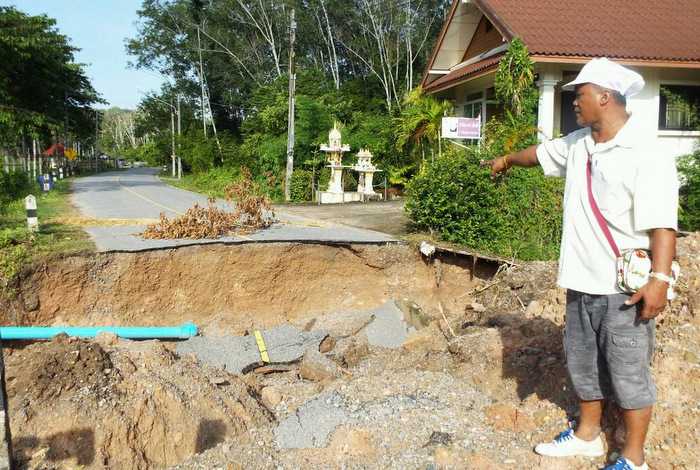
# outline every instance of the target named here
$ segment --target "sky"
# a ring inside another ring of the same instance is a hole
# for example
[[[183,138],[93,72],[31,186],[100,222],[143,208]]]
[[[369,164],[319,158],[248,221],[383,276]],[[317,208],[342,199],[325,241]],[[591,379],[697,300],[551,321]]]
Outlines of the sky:
[[[131,58],[125,51],[125,38],[136,36],[137,11],[141,4],[141,0],[0,0],[0,5],[13,6],[26,13],[33,15],[44,14],[57,20],[57,29],[70,39],[72,45],[80,49],[75,53],[76,61],[85,64],[85,70],[94,87],[111,106],[134,109],[144,94],[152,90],[158,90],[165,79],[155,72],[130,68],[127,64]]]

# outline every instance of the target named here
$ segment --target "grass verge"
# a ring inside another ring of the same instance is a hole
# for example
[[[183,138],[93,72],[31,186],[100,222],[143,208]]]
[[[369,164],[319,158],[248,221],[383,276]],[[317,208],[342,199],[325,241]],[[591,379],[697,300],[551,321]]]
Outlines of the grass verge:
[[[172,186],[201,194],[218,199],[224,199],[226,195],[226,188],[232,184],[240,180],[243,176],[243,172],[249,171],[244,168],[217,167],[204,172],[189,174],[183,174],[182,179],[173,178],[169,172],[162,172],[159,176],[162,182]],[[273,202],[279,202],[283,201],[283,188],[277,183],[278,178],[271,174],[253,177],[256,187]]]
[[[68,180],[56,181],[55,189],[46,194],[37,192],[37,205],[40,228],[38,232],[33,233],[28,230],[23,199],[12,201],[0,215],[0,293],[5,294],[11,293],[10,283],[26,264],[42,260],[53,256],[94,251],[94,246],[88,235],[77,225],[64,221],[78,220],[78,211],[69,203],[69,184]]]
[[[193,174],[184,174],[181,180],[165,174],[159,175],[160,180],[169,185],[219,199],[225,198],[225,188],[238,178],[238,171],[226,171],[226,169],[218,169],[218,171],[212,171],[207,173]]]

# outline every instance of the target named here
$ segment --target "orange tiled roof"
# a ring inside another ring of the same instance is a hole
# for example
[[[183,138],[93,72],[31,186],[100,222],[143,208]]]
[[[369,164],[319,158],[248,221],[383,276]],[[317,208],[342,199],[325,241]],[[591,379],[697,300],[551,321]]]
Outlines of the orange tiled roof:
[[[474,0],[475,4],[507,35],[521,37],[533,55],[593,57],[606,56],[611,58],[655,61],[700,62],[700,0],[577,0]]]

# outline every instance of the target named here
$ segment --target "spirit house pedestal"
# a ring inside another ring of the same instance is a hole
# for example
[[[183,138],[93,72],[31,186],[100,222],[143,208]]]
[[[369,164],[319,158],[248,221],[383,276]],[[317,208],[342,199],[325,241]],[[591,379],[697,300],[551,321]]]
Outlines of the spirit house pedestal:
[[[357,163],[352,168],[359,173],[357,192],[361,195],[361,199],[363,200],[375,198],[381,198],[380,194],[374,192],[373,185],[373,174],[380,171],[372,164],[371,160],[373,156],[368,149],[361,149],[357,155],[358,159]]]
[[[348,144],[342,144],[342,136],[336,125],[329,133],[329,143],[321,145],[320,150],[326,154],[327,166],[331,171],[330,180],[326,191],[317,191],[316,198],[320,204],[330,204],[363,201],[374,198],[381,198],[380,194],[375,193],[373,189],[373,174],[379,171],[371,162],[372,154],[366,149],[361,149],[357,155],[358,159],[357,163],[352,166],[342,165],[342,155],[351,150]],[[343,173],[345,168],[351,169],[359,173],[359,182],[357,192],[345,192],[343,188]]]

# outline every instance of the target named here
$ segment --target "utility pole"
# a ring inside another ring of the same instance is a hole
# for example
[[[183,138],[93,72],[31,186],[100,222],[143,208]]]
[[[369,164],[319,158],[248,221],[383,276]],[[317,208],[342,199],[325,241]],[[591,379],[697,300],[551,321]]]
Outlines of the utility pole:
[[[175,136],[175,120],[174,113],[175,109],[171,102],[170,107],[171,105],[171,133],[172,153],[171,157],[172,161],[172,177],[176,177],[176,159]]]
[[[181,97],[179,93],[177,96],[177,126],[178,142],[177,165],[178,166],[177,170],[178,176],[177,174],[178,179],[182,179],[182,173],[181,150],[181,105],[180,107]]]
[[[37,145],[36,140],[34,137],[32,140],[32,180],[35,181],[37,176]]]
[[[97,172],[98,167],[99,141],[98,115],[98,111],[96,109],[95,111],[95,145],[93,149],[93,156],[95,160],[94,165],[95,163],[95,172]]]
[[[201,110],[203,130],[204,136],[206,140],[207,136],[207,130],[205,116],[205,108],[204,103],[205,97],[204,80],[203,71],[201,42],[200,29],[201,28],[197,27],[198,46],[199,60],[199,73],[201,93]]]
[[[295,124],[295,50],[294,50],[296,26],[295,13],[295,9],[291,8],[290,27],[289,64],[289,99],[288,129],[287,158],[285,184],[285,201],[289,202],[291,198],[291,182],[294,165]]]

